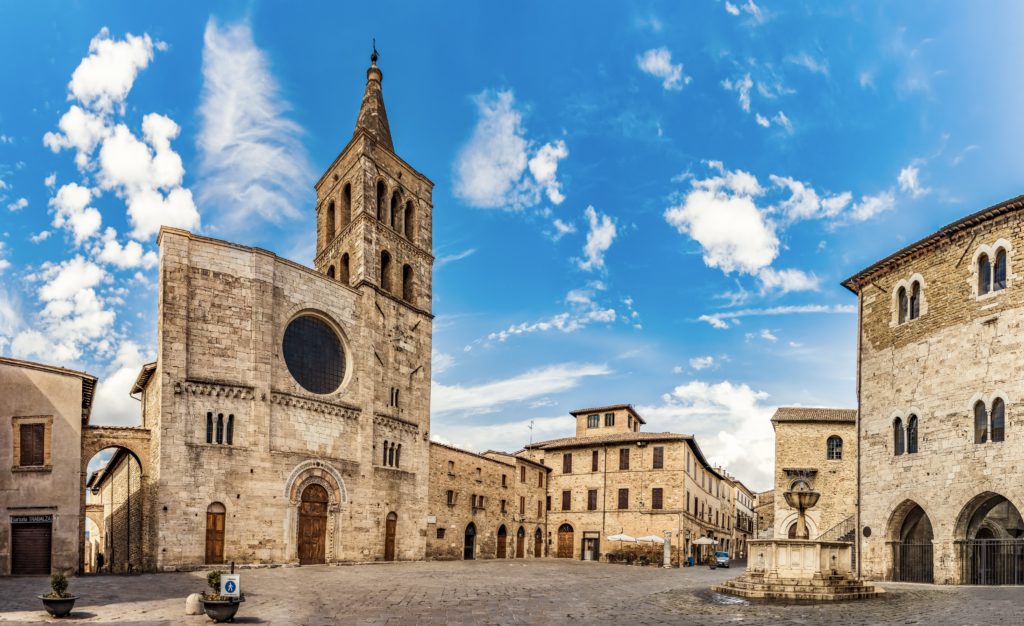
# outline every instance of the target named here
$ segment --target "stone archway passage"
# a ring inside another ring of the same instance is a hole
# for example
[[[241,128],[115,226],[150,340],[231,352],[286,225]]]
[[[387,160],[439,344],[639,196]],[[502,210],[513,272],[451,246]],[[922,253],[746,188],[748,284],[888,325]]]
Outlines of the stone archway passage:
[[[933,554],[933,531],[929,517],[921,507],[915,503],[906,503],[910,506],[901,505],[900,509],[907,510],[899,524],[896,540],[892,543],[893,549],[893,562],[892,579],[901,582],[917,582],[930,583],[934,582]]]
[[[1014,504],[1000,494],[988,493],[972,499],[961,513],[958,527],[962,533],[960,542],[961,583],[976,585],[1024,585],[1024,519]]]
[[[302,491],[299,515],[298,543],[300,564],[321,564],[326,562],[325,553],[328,494],[325,488],[318,484],[312,483]]]
[[[573,558],[574,548],[574,534],[573,527],[568,524],[564,524],[559,527],[558,532],[557,558]]]

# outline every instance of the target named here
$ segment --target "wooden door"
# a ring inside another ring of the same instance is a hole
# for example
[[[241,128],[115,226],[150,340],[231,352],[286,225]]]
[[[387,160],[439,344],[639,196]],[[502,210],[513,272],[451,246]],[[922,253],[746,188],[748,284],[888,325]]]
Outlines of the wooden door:
[[[396,537],[397,515],[393,512],[388,514],[386,521],[385,544],[385,548],[384,561],[395,561],[395,545]]]
[[[51,571],[51,552],[52,524],[48,523],[11,524],[11,575],[49,575]]]
[[[524,558],[525,548],[525,530],[521,527],[517,533],[516,550],[516,558]]]
[[[475,559],[475,525],[471,522],[467,527],[465,532],[464,553],[464,560],[471,560]]]
[[[326,529],[328,496],[325,488],[316,484],[311,484],[305,488],[302,494],[299,515],[299,534],[298,543],[300,564],[321,564],[326,562],[325,555]]]
[[[543,542],[542,533],[540,529],[538,528],[535,533],[534,538],[534,554],[535,558],[543,557]]]
[[[225,512],[213,511],[208,510],[207,514],[205,562],[208,564],[220,564],[224,562],[224,536]]]
[[[501,559],[507,558],[507,532],[505,526],[503,525],[498,529],[497,538],[496,558]]]
[[[572,528],[569,524],[564,524],[559,528],[558,535],[557,558],[573,558],[574,546],[574,533]]]

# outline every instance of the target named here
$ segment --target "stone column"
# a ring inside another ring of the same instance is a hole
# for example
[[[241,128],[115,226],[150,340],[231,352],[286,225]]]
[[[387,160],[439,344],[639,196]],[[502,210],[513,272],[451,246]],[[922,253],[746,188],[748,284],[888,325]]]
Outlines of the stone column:
[[[671,568],[671,553],[672,547],[671,543],[672,531],[664,531],[665,539],[663,554],[663,568]]]

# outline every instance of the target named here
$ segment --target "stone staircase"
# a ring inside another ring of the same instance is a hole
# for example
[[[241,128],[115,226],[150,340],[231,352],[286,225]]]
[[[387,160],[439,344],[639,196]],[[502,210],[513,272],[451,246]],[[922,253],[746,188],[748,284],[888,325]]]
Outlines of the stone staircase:
[[[841,575],[810,578],[782,578],[767,576],[762,573],[751,572],[712,587],[712,591],[746,598],[795,601],[841,601],[873,598],[885,592],[881,588],[875,587],[872,583]]]

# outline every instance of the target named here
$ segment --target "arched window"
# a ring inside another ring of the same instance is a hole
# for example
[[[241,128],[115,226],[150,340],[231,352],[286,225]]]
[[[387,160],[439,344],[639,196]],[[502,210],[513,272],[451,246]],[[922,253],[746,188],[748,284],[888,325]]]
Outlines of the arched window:
[[[988,418],[986,408],[983,402],[980,400],[974,404],[974,421],[975,443],[986,443],[988,438]]]
[[[410,240],[414,240],[414,206],[411,200],[406,203],[403,222],[405,236]]]
[[[335,216],[335,202],[331,200],[328,206],[326,219],[325,238],[325,243],[329,243],[335,237],[335,227],[336,223]]]
[[[842,439],[837,436],[830,436],[827,441],[827,459],[832,460],[842,460]]]
[[[912,285],[909,306],[909,319],[912,320],[919,318],[920,313],[921,287],[919,282],[915,281]]]
[[[389,442],[386,440],[384,440],[383,453],[382,465],[387,465],[388,454],[389,446]]]
[[[376,191],[376,209],[377,219],[380,221],[384,221],[385,204],[385,186],[383,181],[378,181]]]
[[[918,417],[913,414],[909,416],[907,426],[907,454],[918,453]]]
[[[218,414],[217,418],[216,433],[216,444],[223,444],[224,418],[223,414]]]
[[[206,443],[213,443],[213,416],[212,412],[208,412],[206,419]]]
[[[1007,252],[1003,249],[999,249],[996,254],[995,265],[993,275],[993,290],[996,291],[1001,290],[1006,288],[1007,262]]]
[[[978,294],[981,295],[987,294],[991,289],[991,265],[988,255],[983,253],[980,256],[978,260]]]
[[[380,286],[384,291],[391,292],[390,268],[391,256],[387,251],[382,251],[380,259]]]
[[[900,287],[898,291],[898,323],[902,324],[906,322],[908,318],[909,304],[906,288]]]
[[[1004,441],[1005,429],[1005,406],[1004,402],[1001,398],[997,398],[993,401],[991,413],[991,442],[1000,442]]]
[[[397,190],[392,195],[390,205],[389,219],[390,225],[393,229],[396,228],[396,221],[398,218],[400,199]]]
[[[409,303],[413,303],[414,298],[413,295],[413,272],[410,265],[407,264],[403,266],[402,273],[402,298]]]
[[[394,461],[395,445],[393,442],[390,446],[388,456],[388,466],[394,466]]]
[[[332,264],[328,269],[327,274],[327,276],[331,279],[335,279],[335,268]]]
[[[234,418],[233,414],[229,414],[227,422],[226,437],[226,441],[227,445],[233,445],[233,426]]]
[[[897,417],[893,423],[894,449],[894,454],[898,456],[903,454],[904,452],[905,435],[901,418]]]
[[[401,444],[399,444],[396,449],[394,466],[396,467],[400,467],[400,460],[401,448],[402,448]]]
[[[349,253],[344,253],[341,258],[339,280],[348,286],[350,284]]]
[[[394,397],[393,404],[396,408],[400,406],[399,401],[399,390],[395,388],[394,393]]]
[[[351,184],[346,184],[343,189],[341,211],[340,217],[341,229],[344,229],[350,222],[352,218],[351,193]]]

